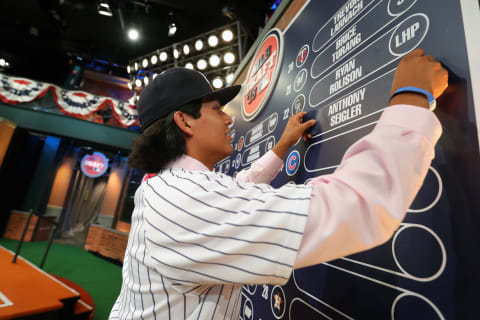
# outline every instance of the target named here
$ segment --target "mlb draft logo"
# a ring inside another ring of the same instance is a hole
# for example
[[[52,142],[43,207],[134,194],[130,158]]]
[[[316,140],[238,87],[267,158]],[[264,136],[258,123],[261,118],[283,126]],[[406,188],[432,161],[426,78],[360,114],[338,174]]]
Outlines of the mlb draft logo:
[[[300,163],[300,155],[298,151],[297,150],[293,150],[288,156],[286,160],[286,164],[285,169],[286,167],[286,172],[289,176],[293,176],[297,171],[299,167]]]
[[[89,177],[94,178],[102,176],[108,168],[108,159],[102,153],[98,152],[94,152],[93,154],[84,156],[81,161],[81,169],[84,174]]]
[[[272,29],[265,37],[262,43],[258,48],[250,65],[246,80],[246,87],[242,97],[242,117],[247,121],[251,121],[261,112],[272,92],[278,78],[283,52],[282,35],[280,29]]]

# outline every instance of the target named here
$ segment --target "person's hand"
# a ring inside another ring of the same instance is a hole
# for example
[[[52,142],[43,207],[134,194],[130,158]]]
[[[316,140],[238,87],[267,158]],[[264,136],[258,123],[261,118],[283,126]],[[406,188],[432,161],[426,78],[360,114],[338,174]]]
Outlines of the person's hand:
[[[303,116],[307,113],[302,111],[297,113],[290,117],[282,135],[280,139],[277,143],[272,150],[282,159],[285,157],[286,153],[290,147],[294,145],[299,139],[302,135],[305,142],[307,138],[311,138],[311,134],[306,134],[304,131],[316,124],[316,120],[312,119],[306,122],[302,122]]]
[[[424,56],[424,51],[421,49],[416,49],[404,57],[400,62],[395,74],[391,90],[391,94],[397,90],[403,87],[411,86],[423,89],[433,94],[436,99],[443,93],[448,86],[448,72],[442,66],[442,65],[431,56]],[[422,106],[428,108],[428,103],[427,98],[419,94],[411,93],[410,92],[397,94],[392,100],[390,105],[397,104],[410,104]]]

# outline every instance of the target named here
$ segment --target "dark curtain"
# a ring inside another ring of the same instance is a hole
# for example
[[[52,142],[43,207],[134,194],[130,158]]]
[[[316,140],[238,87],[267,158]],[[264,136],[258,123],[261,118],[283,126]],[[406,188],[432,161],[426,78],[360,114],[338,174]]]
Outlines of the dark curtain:
[[[77,169],[75,171],[68,195],[67,201],[62,214],[61,232],[68,235],[72,235],[76,233],[81,233],[87,230],[89,224],[95,220],[99,213],[100,208],[102,204],[104,196],[108,178],[106,175],[96,178],[92,178],[88,177],[81,172],[81,170]]]

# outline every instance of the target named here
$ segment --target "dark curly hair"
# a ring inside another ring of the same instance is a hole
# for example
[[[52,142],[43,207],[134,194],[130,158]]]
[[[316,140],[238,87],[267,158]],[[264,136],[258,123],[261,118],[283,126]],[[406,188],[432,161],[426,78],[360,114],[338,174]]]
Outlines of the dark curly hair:
[[[128,163],[131,167],[139,169],[147,173],[155,173],[160,171],[168,163],[176,159],[185,153],[186,147],[184,135],[174,122],[174,112],[181,111],[190,115],[196,118],[200,118],[201,100],[196,100],[185,105],[157,120],[146,129],[143,134],[134,140],[131,153],[128,159]]]

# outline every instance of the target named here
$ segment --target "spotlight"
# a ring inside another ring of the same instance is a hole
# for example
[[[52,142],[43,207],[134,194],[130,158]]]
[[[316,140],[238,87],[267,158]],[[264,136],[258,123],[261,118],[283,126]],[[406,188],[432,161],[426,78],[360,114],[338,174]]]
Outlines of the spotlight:
[[[139,34],[137,30],[133,28],[128,31],[128,37],[132,40],[134,41],[138,39],[139,38]]]
[[[149,83],[149,77],[147,76],[145,76],[143,80],[144,80],[144,83],[146,87]]]
[[[135,71],[138,71],[139,67],[138,62],[135,62],[134,67]]]
[[[171,23],[168,27],[168,35],[169,37],[173,37],[175,34],[177,30],[176,24],[175,23]]]
[[[131,73],[132,69],[131,71],[131,66],[129,65],[127,65],[127,73]]]
[[[217,77],[213,79],[212,84],[214,88],[219,89],[223,86],[223,82],[221,78],[219,77]]]
[[[208,44],[211,46],[209,47],[214,47],[218,45],[218,37],[214,35],[212,35],[208,37]]]
[[[134,89],[133,88],[133,86],[131,82],[130,83],[129,81],[127,85],[130,90]]]
[[[158,60],[158,58],[156,54],[154,56],[153,54],[150,60],[150,61],[153,65],[156,64],[157,64]]]
[[[235,62],[235,55],[231,52],[227,52],[227,54],[226,52],[224,56],[223,59],[224,57],[224,62],[227,64],[231,64]]]
[[[138,87],[141,87],[142,85],[142,81],[141,80],[137,78],[135,81],[135,85]]]
[[[163,52],[160,53],[159,56],[160,61],[165,62],[167,60],[168,56],[168,54],[167,53],[163,51]]]
[[[213,67],[217,67],[220,63],[220,57],[217,55],[216,54],[212,54],[209,59],[209,64]]]
[[[186,56],[187,55],[190,53],[190,49],[189,45],[185,44],[183,47],[183,52]]]
[[[203,41],[199,39],[199,41],[198,39],[195,43],[195,49],[198,51],[202,50],[204,46],[204,45]]]
[[[194,67],[193,64],[190,62],[186,64],[185,67],[185,68],[190,69],[192,69],[193,71]]]
[[[223,31],[221,37],[222,35],[222,39],[226,42],[230,42],[233,38],[233,32],[229,29]]]
[[[146,58],[144,58],[142,62],[142,64],[143,68],[149,67],[148,66],[148,59]]]
[[[100,0],[100,1],[98,5],[97,10],[100,15],[108,16],[110,17],[113,15],[109,5],[107,1],[108,0]]]
[[[152,77],[152,79],[154,79],[159,75],[156,73],[154,73]]]
[[[200,70],[205,70],[207,66],[207,64],[206,60],[202,58],[203,59],[198,60],[197,63],[197,68]]]
[[[233,82],[234,78],[234,73],[230,73],[226,75],[226,83],[231,84]]]
[[[176,49],[174,49],[173,52],[174,58],[177,59],[178,59],[180,54],[178,50]]]

